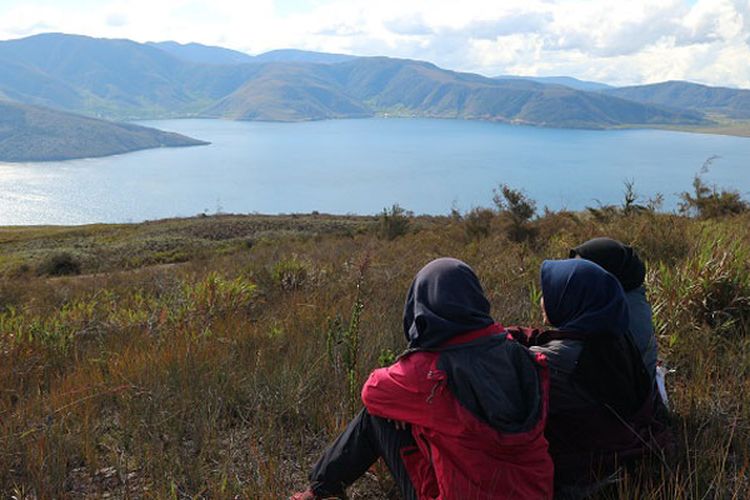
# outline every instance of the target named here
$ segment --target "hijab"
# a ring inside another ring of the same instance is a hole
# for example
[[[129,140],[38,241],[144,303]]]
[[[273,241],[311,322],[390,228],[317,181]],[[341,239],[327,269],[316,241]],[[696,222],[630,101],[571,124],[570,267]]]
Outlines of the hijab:
[[[440,258],[430,262],[418,272],[408,292],[404,310],[403,326],[405,335],[410,348],[432,348],[459,334],[483,328],[495,323],[490,315],[490,305],[485,296],[479,280],[471,267],[459,260],[452,258]]]
[[[538,370],[529,352],[517,342],[508,341],[505,334],[492,334],[464,344],[445,345],[446,341],[463,333],[481,329],[495,324],[490,315],[490,306],[475,272],[466,264],[454,258],[440,258],[429,263],[418,272],[408,292],[404,313],[404,331],[411,351],[439,349],[438,368],[446,373],[448,387],[460,404],[482,421],[501,432],[514,433],[529,431],[537,425],[543,410],[543,398]]]
[[[580,259],[569,259],[565,260],[545,260],[541,268],[541,281],[545,312],[551,324],[561,331],[581,333],[610,333],[619,336],[627,331],[629,320],[627,304],[622,286],[615,277],[593,262]]]
[[[637,412],[650,392],[651,383],[640,356],[628,333],[629,313],[623,288],[617,278],[593,262],[581,259],[551,260],[543,262],[541,273],[544,306],[548,319],[561,333],[583,334],[585,341],[570,379],[585,390],[594,399],[606,405],[620,416],[628,418]]]
[[[587,260],[595,262],[618,279],[626,292],[637,288],[643,284],[646,270],[643,262],[632,247],[610,238],[603,237],[592,239],[570,250],[569,258],[580,257]]]

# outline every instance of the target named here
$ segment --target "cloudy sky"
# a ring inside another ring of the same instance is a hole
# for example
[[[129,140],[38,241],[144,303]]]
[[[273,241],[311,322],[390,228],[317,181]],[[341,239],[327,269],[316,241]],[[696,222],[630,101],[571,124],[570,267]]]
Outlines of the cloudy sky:
[[[492,76],[502,74],[537,75],[567,75],[619,85],[678,79],[728,86],[750,87],[750,0],[239,0],[0,0],[0,39],[11,39],[51,31],[147,41],[173,40],[223,46],[252,54],[287,47],[364,55],[382,55],[429,60],[445,68],[475,72]]]

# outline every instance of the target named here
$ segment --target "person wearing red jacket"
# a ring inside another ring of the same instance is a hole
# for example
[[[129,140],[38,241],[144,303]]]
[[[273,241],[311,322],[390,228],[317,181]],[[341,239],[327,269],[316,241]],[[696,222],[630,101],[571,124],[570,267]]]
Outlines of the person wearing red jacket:
[[[404,313],[404,330],[409,347],[394,365],[373,371],[362,389],[363,409],[316,463],[310,476],[311,484],[307,491],[293,495],[291,499],[345,498],[345,490],[379,458],[384,458],[405,499],[549,499],[553,493],[553,467],[544,433],[547,412],[548,382],[544,356],[533,354],[513,339],[490,317],[490,305],[474,272],[468,265],[456,259],[442,258],[428,263],[416,276],[408,292]]]

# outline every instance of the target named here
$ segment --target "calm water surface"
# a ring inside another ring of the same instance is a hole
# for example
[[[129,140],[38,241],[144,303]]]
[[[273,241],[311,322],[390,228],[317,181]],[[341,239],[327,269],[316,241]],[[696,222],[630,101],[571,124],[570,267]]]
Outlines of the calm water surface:
[[[577,209],[601,203],[620,203],[625,178],[635,180],[637,192],[645,196],[663,193],[667,210],[676,207],[678,192],[689,189],[693,177],[707,157],[720,155],[705,178],[710,182],[750,193],[750,139],[649,130],[599,131],[545,129],[466,121],[413,119],[365,119],[325,121],[293,124],[199,120],[150,121],[143,124],[213,142],[205,147],[151,150],[106,158],[47,163],[0,164],[0,225],[31,224],[75,224],[99,222],[125,222],[220,211],[235,213],[268,213],[319,212],[371,214],[396,203],[417,213],[447,214],[453,206],[461,210],[491,205],[492,190],[499,182],[522,188],[543,207]]]

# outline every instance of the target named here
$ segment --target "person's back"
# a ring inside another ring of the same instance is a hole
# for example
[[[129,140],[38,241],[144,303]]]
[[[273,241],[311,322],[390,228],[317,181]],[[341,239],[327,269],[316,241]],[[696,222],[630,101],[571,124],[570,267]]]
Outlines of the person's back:
[[[642,357],[647,372],[653,381],[655,376],[658,354],[658,348],[653,328],[652,315],[652,309],[647,299],[644,284],[646,273],[646,268],[643,261],[632,247],[610,238],[601,237],[592,239],[570,250],[570,258],[578,257],[594,262],[616,277],[622,285],[629,308],[629,332]]]
[[[515,336],[531,345],[531,350],[546,355],[551,377],[550,410],[546,432],[555,466],[555,485],[558,490],[574,485],[590,485],[614,471],[616,463],[644,454],[643,436],[648,434],[653,423],[652,385],[638,352],[627,333],[629,320],[627,303],[621,286],[615,278],[594,263],[582,260],[545,261],[541,270],[543,307],[549,322],[555,328],[547,331],[520,329],[511,330]]]
[[[543,432],[545,423],[542,385],[529,352],[518,343],[507,339],[500,325],[493,325],[487,329],[454,337],[448,345],[441,345],[439,352],[420,351],[407,355],[393,366],[375,371],[366,382],[362,392],[363,401],[369,413],[386,418],[409,422],[415,441],[414,449],[404,457],[405,465],[420,498],[527,498],[548,498],[551,492],[552,466]],[[518,380],[518,374],[525,375],[526,380]]]
[[[547,375],[542,359],[512,339],[489,315],[490,306],[476,276],[469,266],[454,259],[437,259],[419,271],[409,291],[404,311],[404,331],[409,348],[393,366],[374,370],[363,387],[362,398],[365,408],[326,451],[313,469],[310,489],[292,498],[305,500],[339,495],[379,457],[384,459],[406,499],[447,499],[470,498],[503,499],[551,499],[553,470],[544,433],[547,409]],[[390,421],[407,424],[407,431],[398,431]]]
[[[641,355],[647,371],[652,380],[654,379],[658,360],[658,347],[653,327],[652,309],[650,304],[647,299],[645,289],[643,285],[626,291],[625,295],[629,308],[630,315],[629,330],[636,345]]]

